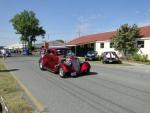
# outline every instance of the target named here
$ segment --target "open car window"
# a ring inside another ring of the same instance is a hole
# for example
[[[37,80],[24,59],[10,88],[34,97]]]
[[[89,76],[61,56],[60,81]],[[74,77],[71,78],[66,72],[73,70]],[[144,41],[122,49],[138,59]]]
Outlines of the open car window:
[[[117,54],[114,52],[105,52],[104,55],[104,57],[109,58],[118,58]]]
[[[117,58],[117,56],[115,52],[112,52],[112,58]]]
[[[105,53],[105,57],[107,58],[111,58],[111,53],[107,53],[109,52]]]
[[[67,49],[58,49],[56,50],[57,54],[58,55],[67,55]]]

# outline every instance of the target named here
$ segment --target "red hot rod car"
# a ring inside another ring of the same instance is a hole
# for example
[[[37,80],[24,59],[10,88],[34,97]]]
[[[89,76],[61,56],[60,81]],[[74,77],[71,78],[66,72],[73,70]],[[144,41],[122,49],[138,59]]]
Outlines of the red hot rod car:
[[[86,74],[84,73],[88,74],[90,71],[90,67],[91,67],[89,63],[87,62],[80,62],[79,60],[68,48],[64,47],[59,47],[57,48],[51,48],[47,49],[44,55],[42,54],[39,60],[39,66],[41,70],[48,70],[55,73],[59,73],[60,77],[75,76],[79,75],[80,74]]]

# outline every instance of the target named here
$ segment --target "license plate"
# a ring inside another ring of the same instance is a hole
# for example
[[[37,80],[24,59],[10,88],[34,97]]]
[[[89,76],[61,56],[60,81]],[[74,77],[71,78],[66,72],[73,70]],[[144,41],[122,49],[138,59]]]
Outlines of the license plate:
[[[113,62],[111,60],[108,62]]]
[[[74,72],[70,74],[72,75],[70,76],[76,76],[76,72]]]

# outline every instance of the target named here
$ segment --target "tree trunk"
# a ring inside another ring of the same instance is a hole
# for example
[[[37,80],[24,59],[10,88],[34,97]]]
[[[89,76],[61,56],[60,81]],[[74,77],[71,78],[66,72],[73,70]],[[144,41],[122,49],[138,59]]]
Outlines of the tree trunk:
[[[28,42],[28,47],[31,52],[32,50],[32,42],[31,38]]]
[[[27,45],[27,41],[25,41],[25,44],[24,46],[26,49]]]
[[[124,50],[121,51],[122,55],[122,58],[126,60],[127,59],[126,55],[126,51]]]

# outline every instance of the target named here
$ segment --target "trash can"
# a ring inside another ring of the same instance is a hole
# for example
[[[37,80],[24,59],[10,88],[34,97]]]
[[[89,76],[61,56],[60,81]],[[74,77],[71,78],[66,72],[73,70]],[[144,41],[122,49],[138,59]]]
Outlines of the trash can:
[[[27,55],[25,56],[29,55],[29,49],[28,48],[24,48],[23,51],[23,55]]]

